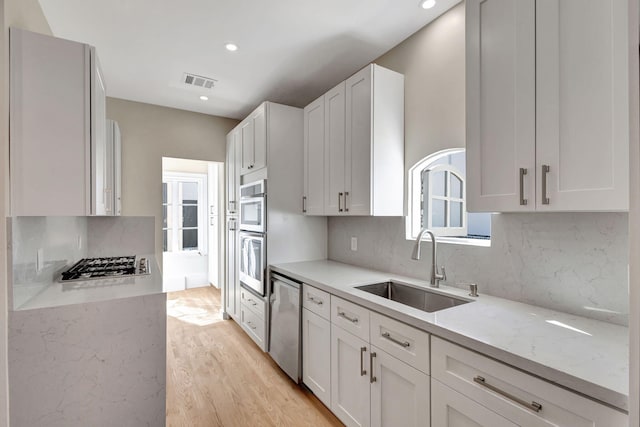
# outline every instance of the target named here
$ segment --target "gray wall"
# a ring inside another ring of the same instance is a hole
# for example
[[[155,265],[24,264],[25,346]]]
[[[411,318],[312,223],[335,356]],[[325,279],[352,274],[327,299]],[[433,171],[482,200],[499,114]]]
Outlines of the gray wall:
[[[622,324],[627,324],[628,302],[627,267],[628,215],[621,213],[554,213],[548,214],[495,214],[492,223],[492,248],[445,244],[440,245],[440,264],[447,266],[448,284],[455,285],[460,282],[477,282],[480,292]],[[405,170],[426,156],[446,148],[465,147],[465,79],[464,4],[460,4],[378,59],[376,63],[405,74]],[[335,260],[424,279],[428,279],[430,248],[423,252],[425,259],[418,262],[410,260],[412,242],[405,240],[404,218],[329,218],[329,258]],[[350,236],[359,237],[359,251],[350,251]]]
[[[162,266],[162,236],[161,232],[162,220],[162,157],[224,162],[226,155],[226,135],[238,122],[237,120],[224,118],[114,98],[107,98],[107,117],[118,122],[122,133],[122,214],[129,216],[156,216],[156,231],[155,236],[157,261]]]

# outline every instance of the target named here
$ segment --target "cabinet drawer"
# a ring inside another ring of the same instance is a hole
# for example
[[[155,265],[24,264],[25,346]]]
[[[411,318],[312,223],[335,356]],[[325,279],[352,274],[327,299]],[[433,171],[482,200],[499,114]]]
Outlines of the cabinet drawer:
[[[263,319],[259,318],[257,314],[248,309],[246,305],[241,305],[241,325],[248,334],[258,345],[264,352],[265,348],[265,323]]]
[[[321,290],[315,288],[306,284],[303,284],[303,307],[320,316],[330,321],[330,294]]]
[[[429,334],[400,322],[374,312],[370,312],[370,340],[371,344],[382,349],[413,367],[429,375]]]
[[[245,289],[241,289],[241,303],[243,304],[256,314],[260,318],[263,320],[265,319],[266,307],[266,301],[254,295],[250,292]]]
[[[331,323],[339,326],[345,330],[362,339],[369,342],[369,310],[335,296],[331,295]]]
[[[489,358],[433,336],[431,346],[431,373],[432,377],[465,395],[471,399],[519,425],[534,426],[609,427],[625,426],[629,423],[627,415],[591,400],[556,386]],[[538,412],[529,405],[542,405]]]

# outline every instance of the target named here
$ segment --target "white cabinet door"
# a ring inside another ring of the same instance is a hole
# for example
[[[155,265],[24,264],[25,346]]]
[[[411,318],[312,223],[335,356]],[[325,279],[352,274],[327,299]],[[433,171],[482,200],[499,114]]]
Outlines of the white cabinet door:
[[[481,405],[468,398],[436,380],[432,379],[431,384],[431,415],[432,425],[439,427],[518,427],[516,424],[500,416]]]
[[[237,219],[233,218],[227,220],[226,258],[226,266],[225,285],[223,290],[224,298],[224,309],[227,314],[235,318],[239,313],[239,301],[240,293],[238,277],[238,262],[237,239]]]
[[[325,214],[330,215],[336,215],[345,213],[344,194],[346,189],[345,184],[346,161],[345,156],[346,152],[345,143],[345,83],[344,81],[324,95],[325,146],[327,163],[324,186],[326,190],[325,197]]]
[[[91,119],[92,175],[92,215],[114,215],[113,190],[113,173],[108,169],[112,166],[113,152],[109,147],[107,140],[106,117],[106,93],[103,75],[95,50],[91,47]]]
[[[371,384],[371,425],[375,427],[397,426],[410,427],[428,427],[430,418],[430,381],[429,376],[413,368],[376,347],[371,346],[373,364],[371,368],[374,380]],[[434,426],[441,426],[437,422]]]
[[[256,109],[251,116],[251,120],[253,121],[254,141],[254,146],[253,163],[251,169],[252,172],[267,166],[267,109],[266,111],[267,104],[264,103]]]
[[[331,410],[347,427],[370,425],[370,405],[369,360],[368,343],[332,324],[331,329]]]
[[[241,175],[250,172],[254,162],[254,123],[250,117],[244,120],[240,125],[241,163]]]
[[[628,210],[629,105],[628,78],[628,2],[619,0],[584,1],[580,0],[537,0],[536,5],[536,62],[537,92],[536,96],[537,138],[538,210]],[[548,173],[541,172],[548,165]]]
[[[90,48],[86,45],[13,28],[10,32],[10,158],[11,212],[13,216],[85,216],[91,214],[91,179]]]
[[[510,0],[469,0],[466,4],[466,137],[467,208],[469,212],[488,211],[535,211],[535,43],[535,0],[514,1]]]
[[[331,326],[329,321],[304,308],[302,311],[302,338],[303,360],[303,382],[316,396],[316,397],[328,407],[331,407]]]
[[[238,184],[236,176],[237,176],[237,160],[236,155],[237,151],[236,149],[238,142],[238,131],[235,129],[227,135],[226,162],[226,195],[227,199],[226,208],[227,212],[234,214],[238,212],[237,189]]]
[[[346,123],[345,154],[345,176],[344,213],[348,215],[371,215],[371,177],[372,123],[372,66],[368,66],[346,80]]]
[[[324,189],[325,169],[324,101],[324,95],[307,106],[304,110],[304,179],[303,212],[309,215],[324,215],[325,211],[324,205],[325,201]]]

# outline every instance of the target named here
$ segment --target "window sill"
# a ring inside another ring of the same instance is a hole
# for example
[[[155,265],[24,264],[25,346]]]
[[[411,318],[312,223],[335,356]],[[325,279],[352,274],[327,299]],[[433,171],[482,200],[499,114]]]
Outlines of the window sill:
[[[441,243],[462,245],[480,247],[491,247],[491,239],[480,239],[464,238],[456,237],[436,236],[436,242],[440,244]],[[412,238],[409,235],[405,238],[410,241],[415,241],[416,237]],[[425,241],[429,241],[431,240],[428,235],[422,240]]]

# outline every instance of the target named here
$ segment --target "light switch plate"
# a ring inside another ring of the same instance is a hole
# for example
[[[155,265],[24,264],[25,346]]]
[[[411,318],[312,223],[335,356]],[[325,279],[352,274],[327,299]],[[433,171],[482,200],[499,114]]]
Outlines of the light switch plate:
[[[357,237],[353,236],[351,238],[351,251],[357,251],[358,241]]]

